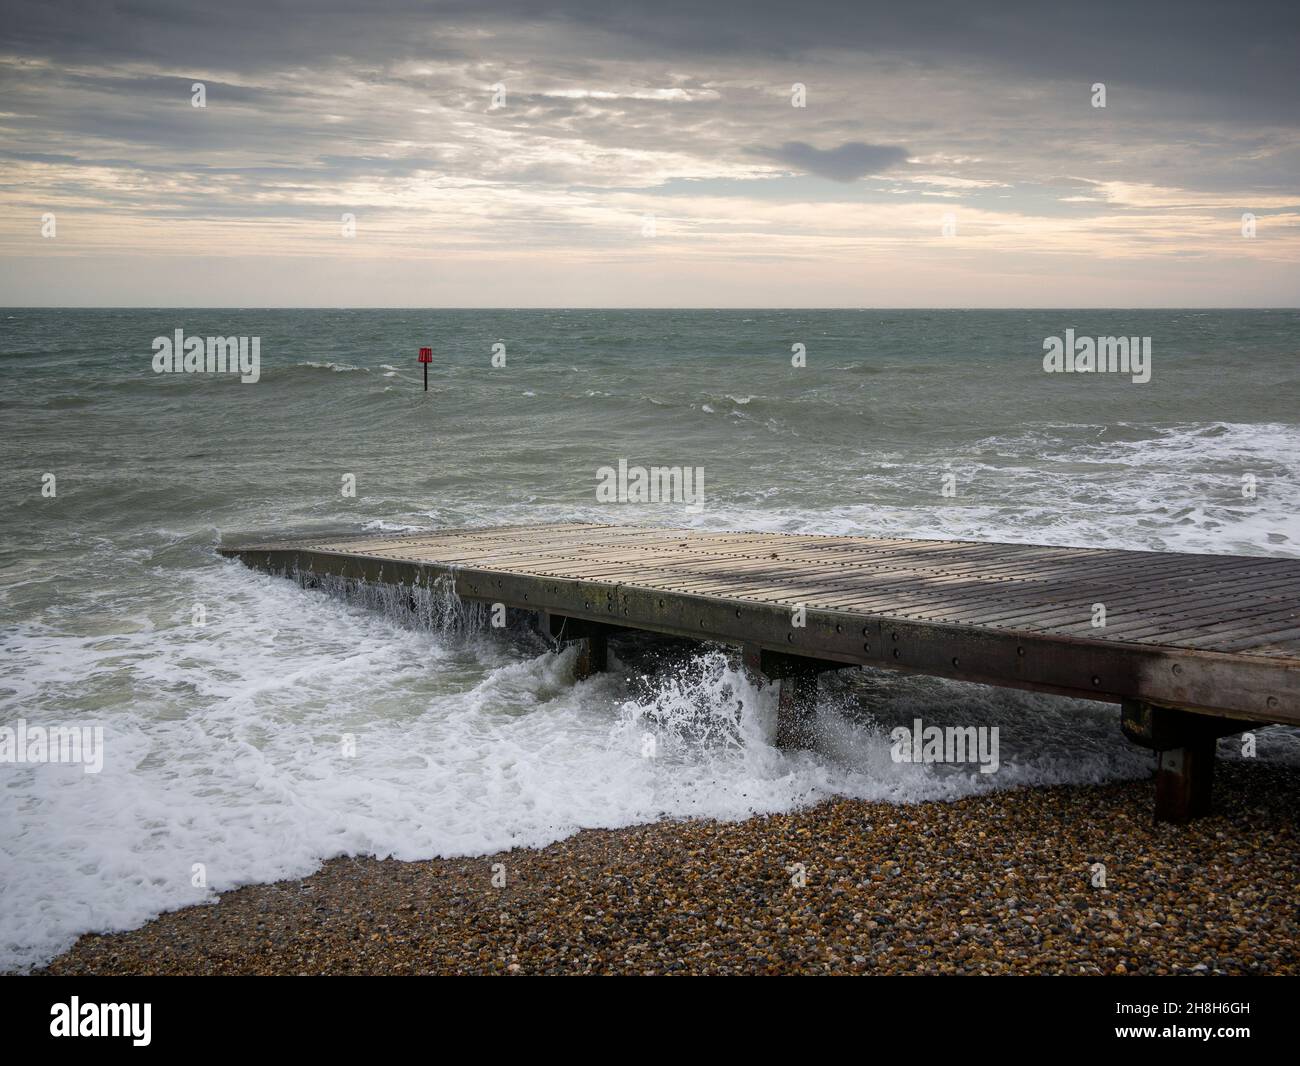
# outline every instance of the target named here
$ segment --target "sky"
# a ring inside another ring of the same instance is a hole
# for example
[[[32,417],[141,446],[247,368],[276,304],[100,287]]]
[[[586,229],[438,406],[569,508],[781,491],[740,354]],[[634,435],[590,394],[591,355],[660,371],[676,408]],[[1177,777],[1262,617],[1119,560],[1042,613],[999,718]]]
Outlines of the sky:
[[[915,0],[885,4],[782,0],[379,3],[289,0],[8,1],[0,35],[0,305],[19,306],[1298,307],[1300,299],[1300,4],[1105,1],[1062,5]]]

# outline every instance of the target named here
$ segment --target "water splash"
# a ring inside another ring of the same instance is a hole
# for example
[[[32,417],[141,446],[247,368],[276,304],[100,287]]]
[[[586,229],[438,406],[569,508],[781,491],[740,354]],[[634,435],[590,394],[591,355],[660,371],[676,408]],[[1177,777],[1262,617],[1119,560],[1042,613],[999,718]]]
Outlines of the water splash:
[[[348,605],[374,611],[395,624],[436,634],[451,639],[462,639],[485,628],[489,622],[491,605],[480,601],[464,601],[456,590],[457,567],[453,567],[423,582],[387,582],[345,577],[294,568],[289,575],[303,589],[319,591]]]

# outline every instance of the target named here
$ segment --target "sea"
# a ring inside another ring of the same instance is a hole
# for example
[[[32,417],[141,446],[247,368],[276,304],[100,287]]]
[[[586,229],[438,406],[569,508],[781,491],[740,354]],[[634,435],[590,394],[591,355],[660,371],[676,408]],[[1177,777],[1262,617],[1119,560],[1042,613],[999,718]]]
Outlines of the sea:
[[[501,631],[467,625],[458,610],[413,613],[364,595],[304,587],[219,557],[217,546],[243,533],[386,532],[522,523],[582,521],[1293,557],[1300,555],[1300,312],[1285,310],[474,310],[0,309],[0,487],[0,725],[102,727],[102,766],[0,761],[0,971],[35,968],[87,932],[125,929],[240,885],[307,875],[332,856],[477,856],[555,841],[579,830],[681,818],[741,819],[849,796],[906,806],[1022,786],[1131,780],[1151,773],[1151,757],[1122,739],[1115,706],[877,671],[844,671],[823,684],[815,750],[776,749],[774,690],[753,691],[729,648],[640,639],[615,646],[610,672],[575,683],[572,649],[555,651],[523,624]],[[888,730],[914,722],[999,727],[1000,769],[893,762]],[[703,504],[599,502],[597,472],[619,464],[703,468]],[[1151,375],[1045,372],[1045,344],[1072,336],[1148,338]],[[156,372],[156,339],[182,335],[257,338],[258,374]],[[1260,729],[1256,758],[1300,763],[1295,730]],[[431,348],[427,393],[417,352]]]

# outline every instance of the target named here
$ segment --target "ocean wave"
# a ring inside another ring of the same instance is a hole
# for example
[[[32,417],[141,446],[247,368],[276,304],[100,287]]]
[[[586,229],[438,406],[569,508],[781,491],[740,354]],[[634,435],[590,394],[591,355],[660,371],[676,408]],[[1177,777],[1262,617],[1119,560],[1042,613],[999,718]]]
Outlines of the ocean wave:
[[[0,967],[40,962],[84,931],[123,928],[238,884],[304,875],[332,855],[463,856],[555,840],[578,829],[688,816],[739,818],[842,795],[912,803],[1016,784],[1113,780],[1147,773],[1150,759],[1121,740],[1111,707],[912,677],[853,672],[822,685],[817,751],[793,754],[775,749],[773,688],[751,689],[730,653],[712,646],[661,654],[635,640],[616,641],[611,672],[574,684],[571,652],[556,653],[522,629],[478,630],[450,598],[343,589],[308,591],[211,556],[219,532],[343,529],[395,533],[464,526],[573,521],[1300,556],[1300,428],[1295,423],[1294,344],[1234,330],[1230,357],[1160,362],[1152,386],[1044,377],[1009,338],[1055,330],[1059,315],[963,316],[835,313],[797,333],[788,316],[710,312],[612,321],[597,311],[523,316],[508,330],[457,314],[447,317],[448,351],[479,354],[441,366],[440,391],[423,394],[417,365],[374,364],[430,332],[426,315],[275,313],[293,347],[269,346],[257,387],[231,376],[153,375],[138,340],[157,331],[141,314],[61,313],[11,343],[51,360],[2,360],[14,544],[0,583],[6,668],[0,720],[102,722],[109,744],[103,775],[57,766],[6,768],[0,839]],[[998,724],[1005,763],[995,780],[891,763],[886,730],[916,714],[928,719]],[[597,504],[594,471],[619,459],[707,466],[705,510]],[[481,336],[527,336],[534,356],[486,373]],[[1261,758],[1294,757],[1295,734],[1261,729]],[[779,337],[810,337],[808,367],[793,371]],[[58,501],[42,499],[35,471],[58,472]],[[259,334],[269,313],[248,311],[237,332]],[[343,473],[357,474],[357,497],[339,494]],[[191,885],[193,863],[206,865],[207,888]],[[887,323],[944,320],[910,333]],[[956,497],[940,491],[945,472],[957,476]],[[355,758],[340,753],[342,735],[358,740]],[[1179,316],[1152,316],[1167,337]],[[641,756],[647,733],[660,754]]]
[[[1117,779],[1144,773],[1148,762],[1122,741],[1110,716],[1077,701],[1055,712],[1045,743],[1039,716],[1025,715],[1024,697],[955,685],[927,688],[906,681],[882,702],[878,683],[866,703],[851,678],[828,693],[819,711],[824,739],[815,752],[788,753],[775,748],[775,689],[755,689],[731,653],[706,648],[676,663],[645,659],[636,646],[616,646],[612,672],[574,684],[573,651],[551,652],[525,629],[499,634],[464,624],[462,610],[437,589],[422,591],[412,612],[402,590],[340,588],[333,597],[229,564],[212,564],[175,591],[172,622],[144,632],[118,631],[111,641],[29,625],[8,636],[4,650],[23,680],[1,703],[8,721],[22,708],[48,706],[54,687],[129,683],[131,699],[100,704],[107,760],[98,776],[65,766],[15,767],[8,777],[7,860],[0,872],[7,907],[0,914],[0,966],[32,966],[64,948],[82,931],[130,928],[165,910],[202,901],[242,884],[303,876],[338,854],[420,859],[544,845],[585,827],[618,827],[669,817],[743,818],[845,795],[903,803],[955,798],[997,787],[983,775],[892,763],[886,727],[919,711],[1001,724],[1007,738],[997,785]],[[205,629],[186,624],[195,598],[211,604]],[[206,886],[192,884],[195,862],[205,867]],[[1015,730],[1032,716],[1033,738]],[[655,739],[655,758],[645,757],[647,736]]]
[[[340,363],[330,362],[303,361],[293,364],[298,367],[317,369],[326,369],[338,373],[355,372],[370,373],[370,368]]]

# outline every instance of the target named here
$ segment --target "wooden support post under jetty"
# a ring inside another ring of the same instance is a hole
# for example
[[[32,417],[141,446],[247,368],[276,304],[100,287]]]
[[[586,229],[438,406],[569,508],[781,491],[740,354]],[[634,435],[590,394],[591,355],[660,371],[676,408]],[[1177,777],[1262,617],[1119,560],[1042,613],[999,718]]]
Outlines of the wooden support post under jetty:
[[[779,684],[776,746],[785,750],[810,748],[814,745],[817,695],[820,675],[824,672],[845,668],[843,663],[767,650],[754,643],[744,643],[742,647],[742,660],[749,675],[759,684],[774,680]]]
[[[608,668],[608,639],[610,634],[617,631],[620,627],[565,616],[543,610],[538,612],[538,627],[545,636],[561,645],[577,644],[578,648],[574,668],[575,679],[584,680],[597,673],[605,672]]]
[[[695,530],[644,526],[562,523],[383,535],[318,535],[222,545],[221,552],[259,568],[312,581],[328,575],[353,581],[449,590],[463,600],[543,613],[548,637],[585,642],[579,676],[604,666],[608,634],[621,628],[743,647],[759,676],[782,684],[779,741],[786,745],[807,743],[818,675],[826,670],[863,666],[1124,704],[1125,733],[1160,754],[1157,816],[1179,821],[1207,810],[1214,739],[1257,722],[1300,726],[1300,559],[1232,556],[969,542]],[[1096,605],[1106,605],[1105,626],[1095,625]]]
[[[1216,744],[1214,738],[1199,737],[1186,741],[1183,746],[1158,753],[1154,820],[1175,823],[1183,823],[1211,813],[1211,798]]]
[[[775,742],[777,747],[785,750],[813,748],[815,739],[814,728],[818,688],[818,676],[816,672],[791,673],[779,681],[777,734]]]
[[[574,668],[574,675],[577,680],[584,680],[596,674],[605,672],[608,667],[608,648],[607,637],[603,635],[593,635],[577,640],[579,646]]]
[[[1224,717],[1188,713],[1174,708],[1155,706],[1140,700],[1123,700],[1121,706],[1121,728],[1130,741],[1157,752],[1155,821],[1181,823],[1211,813],[1211,798],[1217,739],[1250,728],[1251,723]]]

